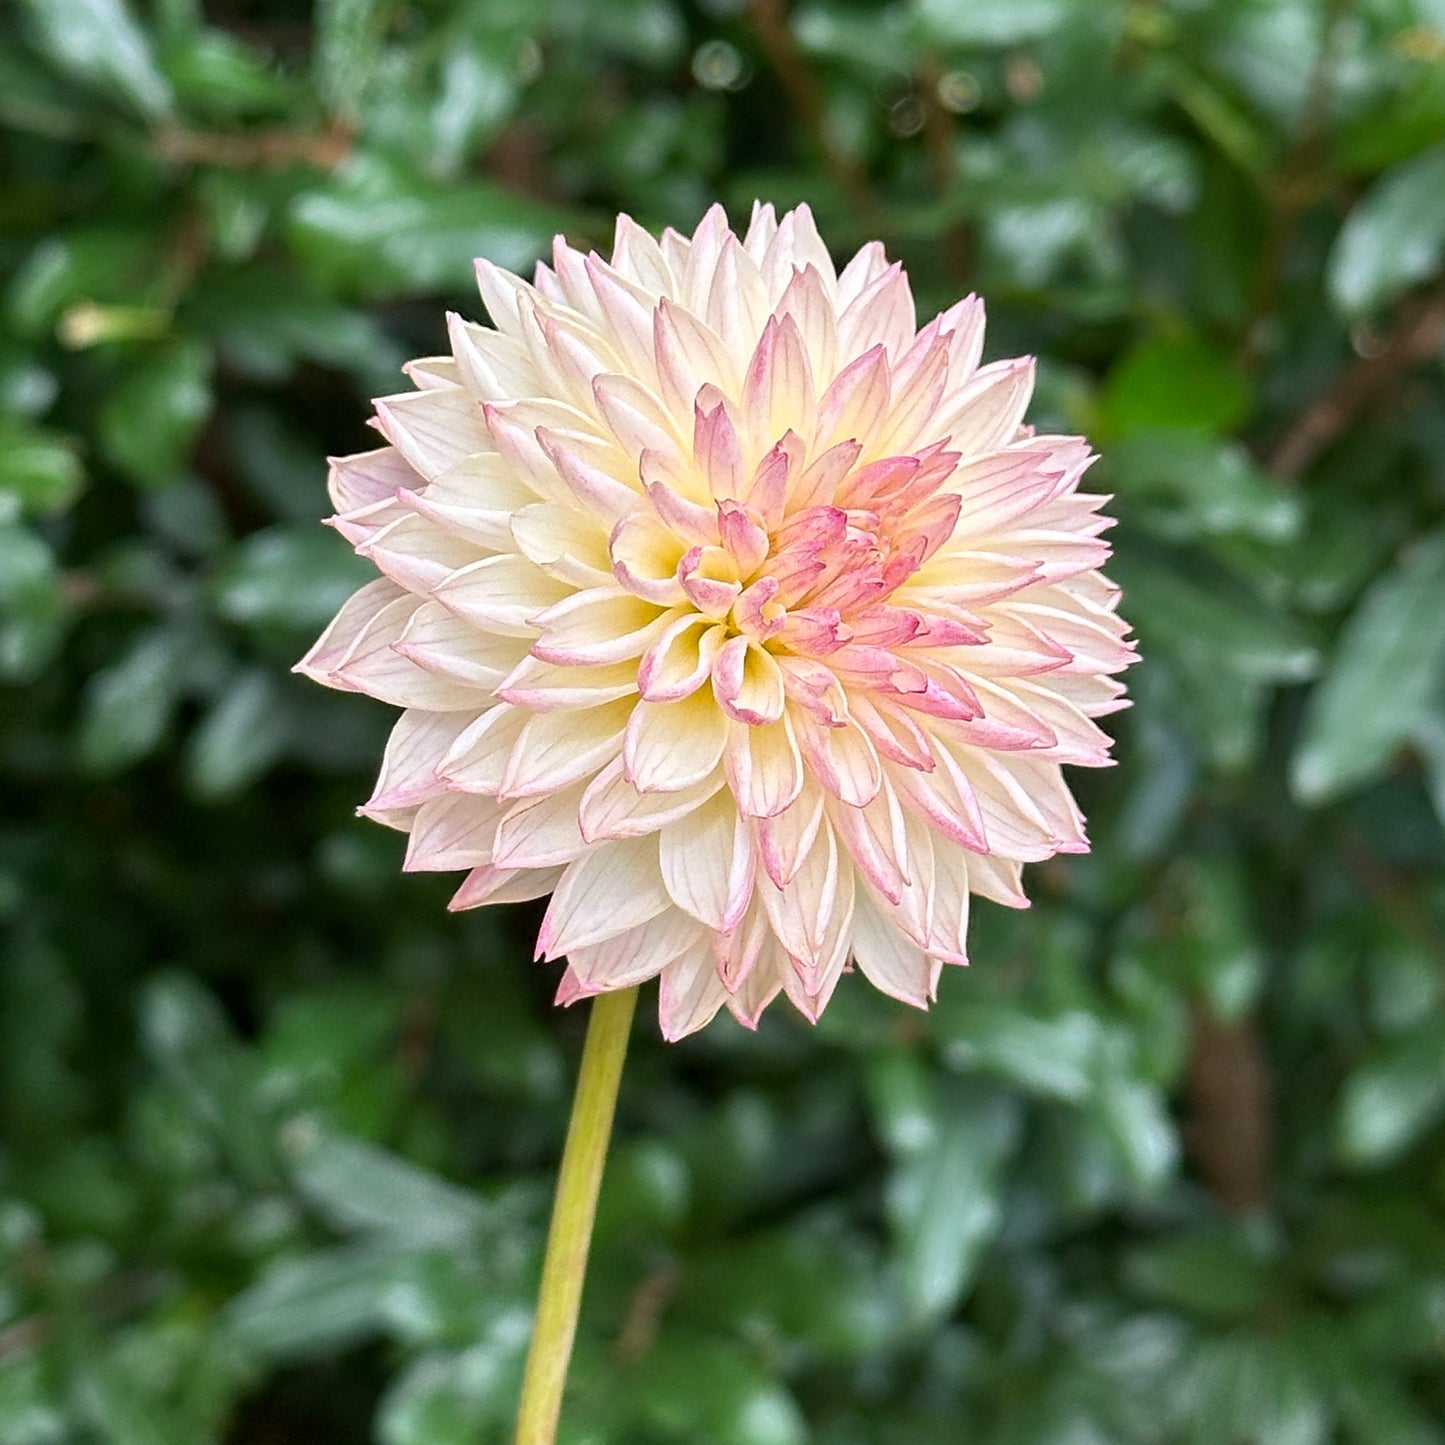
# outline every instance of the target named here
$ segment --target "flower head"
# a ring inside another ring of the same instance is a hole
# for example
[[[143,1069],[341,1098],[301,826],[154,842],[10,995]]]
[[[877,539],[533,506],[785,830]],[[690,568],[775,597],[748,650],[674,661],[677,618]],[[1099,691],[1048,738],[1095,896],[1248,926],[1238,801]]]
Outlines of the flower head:
[[[724,1005],[749,1026],[780,991],[815,1020],[851,961],[880,990],[921,1007],[934,996],[943,964],[964,962],[970,894],[1022,907],[1021,864],[1087,848],[1082,818],[1061,776],[1061,764],[1104,765],[1109,742],[1092,719],[1122,706],[1118,674],[1133,658],[1103,564],[1101,498],[1077,490],[1092,455],[1082,438],[1034,435],[1022,423],[1034,375],[1030,359],[980,365],[984,307],[971,296],[919,329],[906,275],[874,242],[837,272],[804,206],[781,217],[760,205],[741,240],[714,207],[689,239],[668,230],[658,242],[623,216],[610,261],[559,242],[532,285],[483,261],[477,275],[493,329],[450,316],[451,355],[410,364],[415,391],[378,400],[376,424],[390,445],[333,463],[334,525],[383,575],[356,593],[299,666],[311,678],[402,706],[366,815],[410,833],[408,869],[468,871],[453,908],[551,895],[537,953],[568,960],[558,998],[565,1002],[660,975],[661,1028],[675,1038],[702,1026]]]

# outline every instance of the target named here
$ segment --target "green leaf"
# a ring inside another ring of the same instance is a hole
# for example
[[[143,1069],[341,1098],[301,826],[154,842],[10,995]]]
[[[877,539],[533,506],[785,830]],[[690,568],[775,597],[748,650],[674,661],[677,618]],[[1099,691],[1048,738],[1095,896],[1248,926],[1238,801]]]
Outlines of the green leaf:
[[[730,1340],[674,1330],[667,1332],[649,1352],[634,1386],[636,1401],[644,1417],[654,1427],[679,1440],[707,1440],[710,1445],[801,1445],[807,1438],[805,1419],[787,1391],[754,1355]]]
[[[1414,285],[1427,279],[1445,264],[1445,147],[1437,146],[1389,170],[1367,190],[1348,215],[1330,258],[1328,283],[1331,296],[1341,311],[1352,317],[1379,310]]]
[[[1036,40],[1072,21],[1077,22],[1085,8],[1075,0],[975,0],[965,5],[946,0],[915,0],[915,12],[920,26],[933,42],[953,45],[1012,46]]]
[[[64,72],[125,102],[147,120],[163,119],[172,108],[170,87],[158,68],[145,34],[125,0],[22,0],[39,44],[49,59]]]
[[[1304,802],[1320,804],[1378,777],[1426,718],[1445,663],[1445,533],[1436,532],[1415,543],[1398,566],[1374,582],[1343,628],[1334,658],[1309,703],[1290,773],[1294,791]]]
[[[1033,1094],[1075,1103],[1083,1099],[1091,1092],[1093,1067],[1100,1043],[1099,1021],[1087,1013],[1074,1012],[1047,1019],[1032,1017],[1008,1006],[971,1006],[949,1014],[950,1025],[941,1056],[950,1067],[966,1071],[977,1069],[997,1074]]]
[[[14,681],[28,680],[47,665],[61,639],[66,611],[59,572],[53,552],[41,538],[19,522],[0,516],[0,677]]]
[[[285,1138],[292,1178],[300,1192],[338,1231],[387,1237],[414,1244],[458,1244],[474,1236],[489,1218],[487,1204],[479,1197],[380,1148],[318,1129],[311,1120],[295,1120]]]
[[[394,0],[317,0],[314,68],[318,91],[331,112],[351,119],[360,116],[368,82],[378,67],[386,26],[394,8]]]
[[[290,722],[282,692],[271,672],[253,668],[234,677],[191,736],[186,763],[188,782],[197,796],[217,800],[239,791],[264,773],[284,748],[289,732]]]
[[[223,617],[250,626],[279,626],[301,631],[323,627],[355,590],[375,577],[374,570],[327,529],[315,525],[303,527],[277,527],[253,534],[242,542],[215,581],[217,605]]]
[[[9,419],[0,419],[0,493],[10,493],[24,510],[41,513],[58,513],[68,509],[82,488],[85,477],[74,439],[45,429]]]
[[[78,740],[79,756],[83,766],[96,774],[115,774],[155,752],[170,724],[183,691],[190,650],[175,631],[162,627],[143,634],[118,661],[95,673],[90,680],[83,702]]]
[[[526,272],[548,246],[554,233],[575,228],[576,218],[562,210],[483,182],[437,186],[416,173],[370,161],[354,163],[338,180],[301,196],[291,210],[288,236],[298,258],[329,285],[351,294],[380,298],[410,291],[464,292],[470,289],[474,258],[485,257],[509,269]]]
[[[1180,542],[1207,536],[1244,535],[1268,542],[1286,542],[1298,534],[1304,514],[1299,498],[1258,467],[1238,443],[1194,436],[1146,434],[1124,437],[1110,445],[1105,454],[1109,480],[1125,507],[1138,514],[1156,534]]]
[[[529,1319],[520,1314],[511,1318],[508,1331],[460,1353],[436,1352],[422,1354],[397,1374],[378,1410],[376,1431],[382,1445],[474,1445],[479,1439],[492,1438],[488,1428],[508,1424],[515,1411],[522,1359],[529,1332]]]
[[[1422,1028],[1383,1044],[1348,1076],[1340,1101],[1335,1144],[1342,1161],[1355,1168],[1381,1167],[1408,1149],[1445,1111],[1445,1028],[1434,1018]]]
[[[1242,374],[1226,352],[1196,336],[1184,335],[1147,341],[1126,353],[1109,375],[1100,405],[1099,424],[1101,436],[1124,437],[1160,431],[1217,434],[1235,429],[1250,409],[1251,391]]]
[[[100,438],[108,457],[135,482],[147,486],[167,485],[184,475],[197,434],[211,414],[213,403],[210,381],[212,362],[209,350],[195,342],[171,343],[128,369],[101,409]]]

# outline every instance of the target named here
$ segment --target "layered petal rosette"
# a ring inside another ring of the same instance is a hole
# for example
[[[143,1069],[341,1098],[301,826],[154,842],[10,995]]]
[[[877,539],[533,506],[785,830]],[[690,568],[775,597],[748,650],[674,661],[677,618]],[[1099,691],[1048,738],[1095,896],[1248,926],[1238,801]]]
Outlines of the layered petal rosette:
[[[1078,490],[1092,455],[1082,438],[1036,435],[1022,424],[1034,374],[1030,359],[981,364],[983,305],[970,296],[919,329],[907,278],[875,242],[837,272],[805,207],[782,216],[760,205],[741,240],[715,207],[689,239],[668,230],[658,241],[622,217],[610,261],[559,242],[531,285],[484,261],[477,272],[492,328],[450,317],[451,355],[410,364],[415,391],[378,400],[376,423],[388,446],[333,463],[334,525],[382,574],[354,595],[299,667],[313,679],[402,707],[366,815],[409,833],[408,869],[468,871],[453,908],[550,895],[537,953],[566,960],[561,1002],[659,977],[662,1031],[676,1039],[727,1009],[749,1026],[780,991],[815,1020],[852,964],[883,992],[921,1007],[934,996],[943,964],[964,963],[970,895],[1022,907],[1021,864],[1087,848],[1082,818],[1061,775],[1062,764],[1104,765],[1110,742],[1093,720],[1123,705],[1119,674],[1134,658],[1107,579],[1102,498]]]

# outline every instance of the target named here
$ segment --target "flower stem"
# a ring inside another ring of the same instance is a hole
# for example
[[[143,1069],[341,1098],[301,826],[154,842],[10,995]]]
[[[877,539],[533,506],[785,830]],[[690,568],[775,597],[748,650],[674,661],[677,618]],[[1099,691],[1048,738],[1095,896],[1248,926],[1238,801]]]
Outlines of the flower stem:
[[[555,1439],[570,1357],[576,1330],[598,1196],[638,989],[634,987],[600,994],[593,1003],[564,1150],[549,1231],[535,1322],[526,1367],[515,1439],[516,1445],[551,1445]]]

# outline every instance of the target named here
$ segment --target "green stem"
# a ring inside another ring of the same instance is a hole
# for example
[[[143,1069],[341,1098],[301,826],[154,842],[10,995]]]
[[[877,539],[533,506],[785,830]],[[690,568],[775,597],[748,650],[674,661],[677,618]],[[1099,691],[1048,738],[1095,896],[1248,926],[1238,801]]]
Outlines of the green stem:
[[[546,1250],[535,1322],[525,1373],[515,1439],[516,1445],[551,1445],[555,1439],[580,1306],[590,1242],[618,1092],[638,990],[634,988],[600,994],[593,1003],[562,1160]]]

